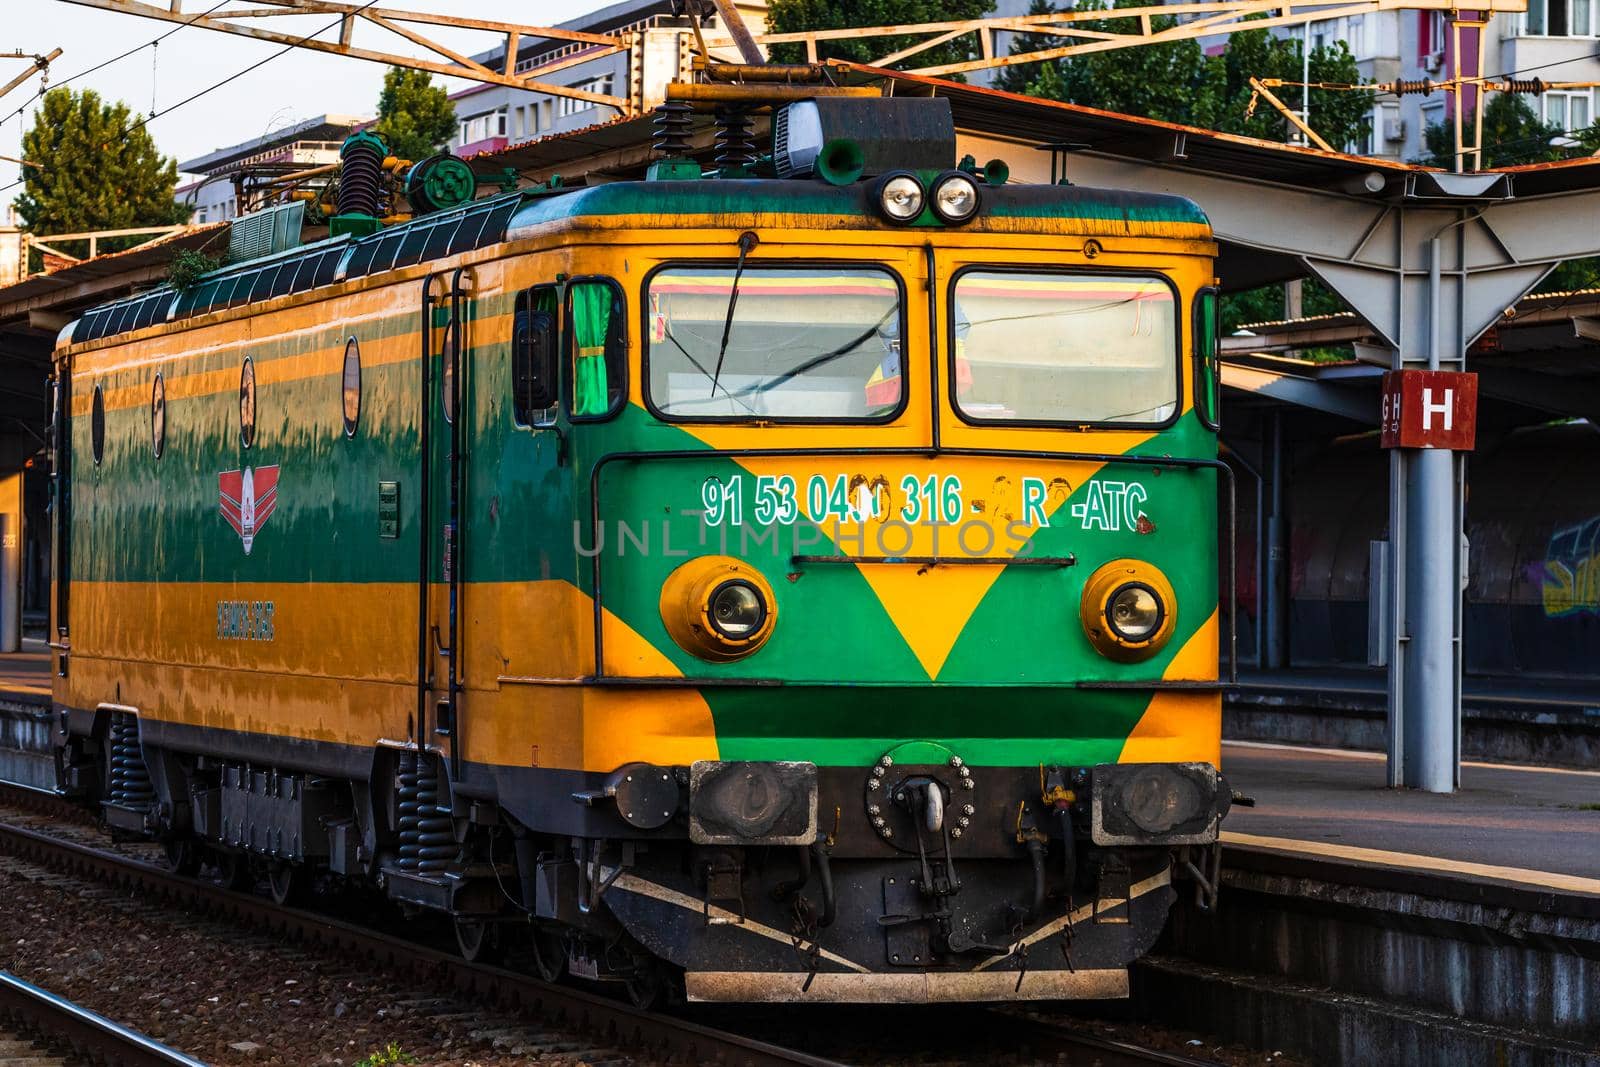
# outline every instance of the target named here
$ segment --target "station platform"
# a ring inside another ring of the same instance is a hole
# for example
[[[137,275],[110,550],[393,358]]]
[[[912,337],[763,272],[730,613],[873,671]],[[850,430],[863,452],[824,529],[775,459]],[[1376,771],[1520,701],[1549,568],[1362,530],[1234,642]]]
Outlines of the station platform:
[[[24,637],[21,642],[21,650],[13,653],[0,653],[0,702],[6,703],[48,706],[51,698],[50,653],[45,639]]]
[[[1382,669],[1355,667],[1311,667],[1268,670],[1241,667],[1237,683],[1224,690],[1224,736],[1233,739],[1382,751],[1387,731],[1386,675]],[[1464,758],[1494,762],[1582,768],[1600,766],[1600,689],[1590,679],[1467,675],[1463,677],[1462,749]]]
[[[51,684],[49,647],[44,639],[24,637],[19,652],[0,654],[0,780],[45,789],[55,788],[55,767],[51,739]]]
[[[1386,762],[1382,753],[1225,741],[1222,766],[1232,788],[1255,800],[1255,807],[1235,806],[1224,821],[1223,842],[1233,848],[1430,875],[1438,878],[1600,898],[1600,771],[1465,761],[1458,793],[1438,794],[1386,787]]]

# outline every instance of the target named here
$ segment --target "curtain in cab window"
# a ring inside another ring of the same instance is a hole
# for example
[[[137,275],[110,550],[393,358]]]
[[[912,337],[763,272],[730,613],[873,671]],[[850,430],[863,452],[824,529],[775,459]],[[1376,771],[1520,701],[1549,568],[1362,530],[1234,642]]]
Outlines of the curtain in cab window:
[[[607,414],[611,405],[607,359],[607,344],[612,332],[613,290],[609,285],[601,283],[579,283],[571,288],[571,323],[574,336],[575,358],[573,404],[573,414],[577,416],[597,416]]]

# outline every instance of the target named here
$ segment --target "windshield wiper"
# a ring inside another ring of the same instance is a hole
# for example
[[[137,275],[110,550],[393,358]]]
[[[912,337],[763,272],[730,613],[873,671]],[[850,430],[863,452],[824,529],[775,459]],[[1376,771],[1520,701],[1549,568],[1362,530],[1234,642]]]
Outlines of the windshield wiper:
[[[703,375],[709,378],[713,377],[710,371],[687,350],[669,329],[664,335],[666,340],[672,343],[688,362]],[[743,408],[752,415],[757,415],[757,411],[725,387],[721,387],[723,395]],[[713,378],[713,398],[718,386]]]
[[[720,375],[729,341],[739,293],[739,288],[747,254],[757,246],[759,239],[755,233],[746,230],[738,239],[739,256],[729,298],[718,357],[712,379],[711,398],[715,397]]]
[[[783,385],[799,376],[851,353],[875,334],[879,333],[892,316],[896,314],[897,308],[891,308],[877,323],[869,327],[844,345],[809,359],[783,373],[764,380],[741,390],[737,393],[729,393],[730,397],[749,395],[759,395]]]

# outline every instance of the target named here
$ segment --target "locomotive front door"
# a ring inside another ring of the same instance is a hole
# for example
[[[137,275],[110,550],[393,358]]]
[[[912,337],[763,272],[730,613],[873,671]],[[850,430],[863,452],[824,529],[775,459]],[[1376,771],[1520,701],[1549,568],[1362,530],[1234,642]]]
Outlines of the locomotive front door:
[[[460,623],[465,595],[467,456],[470,434],[470,340],[474,306],[470,267],[430,276],[425,284],[422,311],[422,424],[420,428],[421,477],[420,526],[423,531],[419,585],[417,745],[449,751],[453,778],[460,779],[465,711],[464,630]]]

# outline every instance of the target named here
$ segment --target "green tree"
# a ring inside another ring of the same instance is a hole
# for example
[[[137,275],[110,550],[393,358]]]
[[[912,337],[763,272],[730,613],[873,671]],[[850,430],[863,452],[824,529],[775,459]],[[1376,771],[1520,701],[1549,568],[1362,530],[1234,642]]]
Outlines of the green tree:
[[[1030,84],[1039,77],[1042,64],[1029,63],[1000,68],[992,83],[994,87],[1004,91],[1027,95],[1043,95],[1030,92]],[[1038,51],[1065,44],[1068,39],[1046,34],[1017,33],[1012,36],[1008,54],[1014,56]],[[1027,15],[1034,16],[1053,14],[1060,10],[1049,0],[1032,0]]]
[[[1595,127],[1571,132],[1544,121],[1523,96],[1507,93],[1493,93],[1484,106],[1482,141],[1484,151],[1481,169],[1488,170],[1501,167],[1558,160],[1593,153],[1600,138]],[[1600,258],[1564,261],[1534,289],[1534,293],[1561,292],[1600,287]],[[1448,169],[1454,169],[1454,122],[1430,124],[1423,132],[1427,153],[1419,162]],[[1463,130],[1468,140],[1473,136],[1470,126]]]
[[[444,87],[433,85],[430,72],[392,67],[386,72],[378,105],[377,120],[373,128],[384,139],[392,155],[402,159],[419,161],[438,152],[459,129],[454,108]]]
[[[1551,161],[1565,158],[1572,153],[1555,142],[1567,133],[1555,125],[1544,122],[1522,96],[1508,93],[1492,93],[1484,107],[1482,136],[1484,151],[1481,169],[1487,170],[1502,166]],[[1449,169],[1454,169],[1454,119],[1449,122],[1429,124],[1424,131],[1426,155],[1417,162]],[[1464,136],[1471,140],[1473,116],[1465,115]]]
[[[997,84],[1007,90],[1160,120],[1210,126],[1215,118],[1217,98],[1214,85],[1208,80],[1208,62],[1196,40],[1185,40],[1165,44],[1143,45],[1006,68]],[[1011,55],[1070,43],[1066,38],[1020,34],[1012,40]],[[1130,22],[1115,17],[1076,24],[1091,32],[1129,32]],[[1074,11],[1109,10],[1102,0],[1086,0],[1074,6]],[[1152,30],[1159,31],[1177,25],[1175,17],[1159,16],[1152,19]],[[1034,0],[1029,14],[1046,14],[1058,9],[1043,0]],[[1145,0],[1121,0],[1114,6],[1141,6]]]
[[[1286,117],[1261,100],[1251,116],[1245,116],[1252,93],[1249,78],[1278,78],[1293,82],[1302,81],[1305,71],[1302,40],[1298,37],[1276,37],[1265,29],[1233,33],[1222,56],[1212,57],[1213,67],[1221,67],[1222,103],[1217,130],[1277,141],[1289,141],[1292,128]],[[1326,141],[1340,150],[1359,143],[1368,129],[1373,104],[1371,92],[1313,89],[1309,93],[1310,125]],[[1310,82],[1329,84],[1359,84],[1362,80],[1354,58],[1344,41],[1314,48],[1310,55]],[[1301,89],[1297,86],[1275,91],[1292,108],[1301,101]]]
[[[25,229],[37,235],[178,224],[188,219],[189,209],[173,200],[178,177],[175,160],[162,156],[139,117],[121,102],[107,103],[93,89],[78,93],[64,86],[48,91],[22,140],[23,156],[37,166],[23,166],[24,191],[14,202]],[[113,251],[138,242],[138,237],[103,241],[99,251]]]
[[[770,0],[767,15],[769,33],[790,33],[810,30],[897,25],[981,18],[991,10],[994,0]],[[819,41],[818,58],[867,63],[925,40],[926,36],[850,38]],[[900,66],[909,69],[969,61],[980,57],[976,34],[968,34],[910,57]],[[771,51],[775,62],[796,63],[807,60],[804,44],[775,45]]]
[[[1252,94],[1250,76],[1300,81],[1303,73],[1302,44],[1298,38],[1274,36],[1264,29],[1231,34],[1224,54],[1207,57],[1196,40],[1124,48],[1007,68],[996,82],[1000,88],[1155,119],[1280,141],[1288,140],[1291,126],[1279,112],[1261,103],[1248,119],[1245,113]],[[1366,93],[1313,89],[1310,101],[1313,128],[1331,143],[1342,147],[1357,141],[1365,131],[1372,102]],[[1339,42],[1312,50],[1311,81],[1358,84],[1360,73],[1345,43]],[[1057,38],[1020,34],[1012,41],[1012,55],[1047,47]],[[1129,32],[1131,23],[1113,16],[1083,24],[1085,29],[1106,32]],[[1086,0],[1073,8],[1077,11],[1144,5],[1148,0],[1118,0],[1115,7],[1105,8],[1101,0]],[[1058,9],[1047,0],[1034,0],[1029,14],[1048,14]],[[1157,17],[1152,21],[1155,31],[1178,25],[1175,17]],[[1298,102],[1298,92],[1289,91],[1291,101]]]

